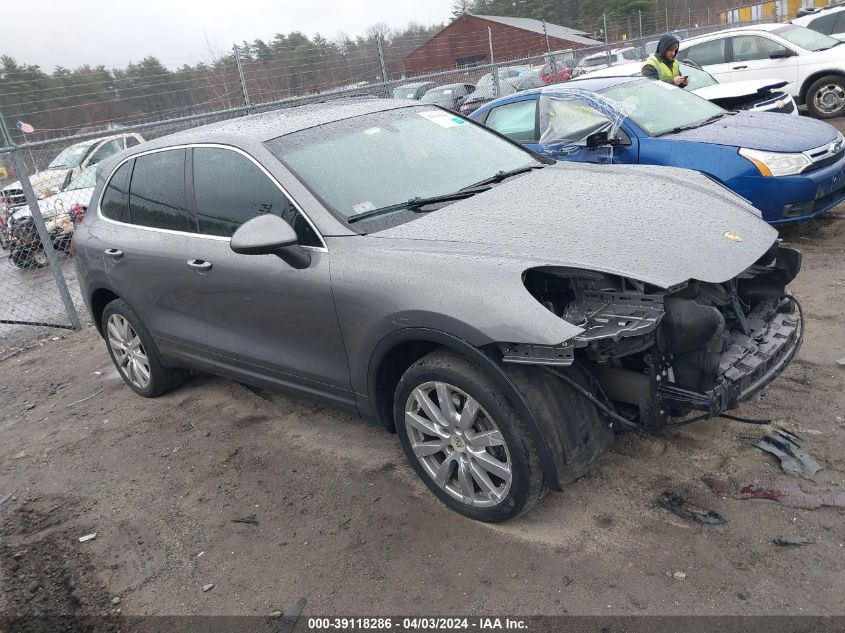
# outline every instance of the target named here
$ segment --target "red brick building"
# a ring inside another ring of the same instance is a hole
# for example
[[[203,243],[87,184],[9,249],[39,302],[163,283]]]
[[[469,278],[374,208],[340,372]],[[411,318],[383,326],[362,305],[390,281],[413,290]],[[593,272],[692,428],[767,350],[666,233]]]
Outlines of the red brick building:
[[[490,62],[490,48],[488,36],[488,27],[492,35],[494,60],[505,60],[547,53],[547,43],[542,21],[531,19],[466,14],[455,20],[402,60],[407,74],[417,74]],[[545,27],[548,34],[548,44],[552,50],[570,49],[601,45],[601,42],[587,38],[584,32],[546,22]]]

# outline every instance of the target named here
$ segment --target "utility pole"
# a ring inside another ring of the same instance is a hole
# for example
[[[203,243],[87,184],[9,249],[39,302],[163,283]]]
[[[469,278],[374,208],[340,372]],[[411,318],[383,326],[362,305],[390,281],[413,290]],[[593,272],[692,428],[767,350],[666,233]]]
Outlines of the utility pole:
[[[380,32],[377,32],[377,45],[380,64],[381,72],[383,80],[383,84],[386,97],[390,96],[388,91],[387,84],[388,80],[385,63],[382,44],[382,37]]]
[[[691,7],[688,7],[689,17],[689,25],[688,25],[690,29],[692,28],[691,9]]]
[[[495,92],[497,97],[500,95],[500,90],[498,70],[495,61],[493,51],[493,46],[492,31],[490,27],[488,27],[488,37],[490,57],[492,68],[492,72],[494,83]]]
[[[639,27],[639,33],[640,39],[643,39],[643,34],[642,15],[642,11],[638,9]]]
[[[547,51],[549,54],[549,60],[551,67],[553,73],[557,74],[556,62],[554,56],[551,55],[551,50],[550,43],[545,20],[543,18],[542,22],[543,30],[547,47]]]
[[[244,100],[244,105],[250,110],[252,106],[248,93],[245,77],[241,61],[240,50],[237,45],[233,45],[233,48],[238,72]]]

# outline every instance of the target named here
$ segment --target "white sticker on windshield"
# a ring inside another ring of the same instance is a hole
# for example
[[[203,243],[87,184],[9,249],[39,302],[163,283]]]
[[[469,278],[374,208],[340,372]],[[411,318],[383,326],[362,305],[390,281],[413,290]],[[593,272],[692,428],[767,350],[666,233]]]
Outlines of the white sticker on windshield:
[[[372,201],[365,201],[356,204],[352,206],[352,210],[356,213],[360,213],[373,210],[376,208]]]
[[[463,125],[467,122],[460,117],[456,116],[444,111],[438,110],[418,112],[419,115],[444,128],[449,128]]]

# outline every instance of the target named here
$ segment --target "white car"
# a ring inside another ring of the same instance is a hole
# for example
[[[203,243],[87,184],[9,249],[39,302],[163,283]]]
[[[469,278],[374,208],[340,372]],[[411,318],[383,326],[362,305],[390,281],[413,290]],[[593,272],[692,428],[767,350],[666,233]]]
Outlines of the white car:
[[[74,223],[83,215],[90,203],[96,183],[97,173],[97,165],[91,165],[69,183],[67,187],[59,193],[38,200],[38,205],[45,222],[48,233],[52,233],[57,230],[65,230],[72,234]],[[28,206],[24,206],[10,215],[10,223],[15,223],[32,215]]]
[[[792,24],[804,27],[835,38],[841,41],[845,41],[845,5],[822,8],[809,14],[792,20]]]
[[[754,79],[778,79],[788,81],[783,90],[793,96],[797,103],[806,105],[809,114],[818,118],[831,118],[845,114],[845,47],[839,47],[843,42],[809,29],[791,24],[763,24],[730,29],[681,41],[678,56],[679,61],[690,60],[701,66],[721,83],[726,83]]]
[[[143,137],[136,133],[125,133],[88,140],[67,147],[52,160],[46,169],[30,176],[30,182],[37,197],[41,199],[65,188],[69,182],[87,168],[127,148],[135,146],[144,141]],[[0,200],[6,210],[25,204],[26,200],[19,180],[0,190]]]
[[[586,73],[610,67],[620,63],[625,63],[639,60],[641,57],[640,51],[635,47],[624,47],[610,50],[609,52],[602,52],[586,56],[580,61],[573,71],[573,76],[576,77]]]
[[[687,90],[728,110],[748,110],[780,112],[798,116],[798,109],[793,98],[780,90],[785,84],[785,80],[769,79],[754,79],[723,84],[718,82],[713,76],[701,69],[689,64],[680,63],[681,73],[689,78]],[[578,79],[606,76],[635,76],[641,74],[643,62],[627,63],[581,75]]]

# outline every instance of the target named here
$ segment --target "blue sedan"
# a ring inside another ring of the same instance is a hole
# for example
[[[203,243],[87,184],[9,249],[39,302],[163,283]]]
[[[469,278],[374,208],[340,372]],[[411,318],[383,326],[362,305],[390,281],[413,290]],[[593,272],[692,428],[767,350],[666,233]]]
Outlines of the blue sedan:
[[[845,139],[835,128],[822,121],[762,112],[730,112],[678,87],[638,77],[604,77],[575,81],[498,98],[475,111],[469,116],[532,149],[558,160],[664,165],[699,170],[750,201],[768,222],[775,225],[805,220],[829,210],[845,198]]]

